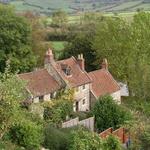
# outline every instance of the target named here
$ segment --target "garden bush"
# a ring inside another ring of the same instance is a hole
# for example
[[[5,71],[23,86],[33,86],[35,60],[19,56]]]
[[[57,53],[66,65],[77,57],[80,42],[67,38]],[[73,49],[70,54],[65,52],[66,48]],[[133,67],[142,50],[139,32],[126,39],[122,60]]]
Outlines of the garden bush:
[[[27,149],[38,150],[40,147],[43,141],[42,125],[41,127],[41,125],[37,125],[37,124],[29,120],[25,120],[25,121],[18,123],[17,123],[11,128],[9,133],[11,141],[14,143],[18,144],[17,145],[25,147]]]
[[[94,116],[95,116],[95,122],[97,130],[101,132],[102,131],[107,129],[111,127],[115,129],[120,127],[121,126],[125,124],[129,121],[131,120],[131,113],[129,111],[125,110],[125,108],[120,105],[119,105],[115,102],[111,96],[102,96],[104,97],[100,97],[95,104],[92,111]]]

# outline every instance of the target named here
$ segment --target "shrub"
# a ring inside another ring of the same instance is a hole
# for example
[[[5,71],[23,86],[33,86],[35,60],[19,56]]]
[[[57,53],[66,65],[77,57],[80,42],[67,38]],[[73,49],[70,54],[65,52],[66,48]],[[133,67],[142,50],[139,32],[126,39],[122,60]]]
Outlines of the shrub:
[[[0,150],[26,150],[22,147],[20,147],[16,145],[10,141],[0,141]]]
[[[82,128],[80,128],[76,131],[74,131],[71,133],[69,146],[69,150],[102,150],[102,144],[101,140],[99,136],[93,132],[87,131],[89,130],[85,130]]]
[[[104,97],[100,97],[95,104],[92,111],[94,116],[95,116],[96,127],[98,131],[102,131],[110,127],[113,127],[115,129],[126,123],[127,120],[128,122],[131,118],[131,114],[128,112],[121,106],[115,103],[115,102],[111,96],[102,96]]]
[[[22,122],[14,125],[10,130],[10,134],[9,132],[12,142],[13,142],[17,144],[26,148],[27,149],[38,150],[42,142],[42,136],[43,138],[42,132],[42,128],[41,126],[34,123],[28,120],[26,120]]]
[[[44,119],[48,122],[50,122],[56,125],[56,126],[60,126],[61,122],[65,120],[66,120],[66,116],[70,116],[71,112],[72,114],[73,108],[73,92],[75,91],[71,90],[66,90],[68,91],[62,91],[64,92],[60,93],[59,94],[56,99],[55,98],[52,102],[48,102],[44,103]]]
[[[104,140],[103,145],[104,150],[122,150],[121,142],[120,142],[118,138],[112,135],[109,136]]]
[[[141,142],[142,149],[147,150],[149,150],[150,146],[150,127],[148,127],[148,129],[147,127],[143,133],[142,132],[139,138]]]
[[[44,143],[44,147],[49,149],[52,150],[66,150],[68,145],[68,132],[64,132],[59,129],[55,128],[52,126],[48,126],[45,130],[44,134],[45,136]]]

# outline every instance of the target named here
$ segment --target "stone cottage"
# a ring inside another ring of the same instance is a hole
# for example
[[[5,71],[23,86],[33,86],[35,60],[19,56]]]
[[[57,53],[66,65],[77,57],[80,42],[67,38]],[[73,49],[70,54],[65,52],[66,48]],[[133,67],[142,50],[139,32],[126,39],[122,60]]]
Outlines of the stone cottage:
[[[90,110],[91,104],[94,101],[100,96],[102,96],[106,94],[110,94],[119,104],[121,101],[120,88],[118,84],[112,76],[108,70],[108,64],[106,59],[105,58],[102,64],[102,69],[94,71],[87,73],[85,69],[85,61],[82,54],[77,56],[79,57],[78,58],[72,57],[62,60],[58,61],[55,60],[51,49],[49,49],[46,53],[45,55],[44,68],[32,72],[20,74],[19,75],[20,78],[27,81],[27,86],[26,88],[28,92],[29,92],[31,96],[30,100],[34,103],[42,102],[44,101],[48,101],[55,97],[58,91],[65,88],[72,88],[75,90],[74,99],[74,103],[73,107],[74,111],[86,111]]]

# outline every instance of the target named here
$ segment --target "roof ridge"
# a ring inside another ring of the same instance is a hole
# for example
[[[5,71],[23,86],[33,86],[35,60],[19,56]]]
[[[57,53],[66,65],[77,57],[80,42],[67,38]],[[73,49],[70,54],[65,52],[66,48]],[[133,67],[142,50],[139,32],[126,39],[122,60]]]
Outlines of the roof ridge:
[[[18,74],[18,75],[31,74],[31,73],[41,71],[46,70],[48,72],[46,68],[41,68],[41,69],[30,71],[32,72],[27,72]]]
[[[120,90],[120,86],[118,84],[118,82],[117,82],[109,71],[110,70],[104,69],[103,68],[101,69],[95,70],[88,73],[93,73],[99,71],[104,71],[110,75],[113,80],[117,85],[119,88]]]
[[[104,71],[103,70],[105,71],[107,69],[98,69],[96,70],[95,70],[88,72],[88,74],[100,71]]]
[[[110,72],[108,71],[110,70],[106,70],[107,73],[111,76],[113,80],[117,85],[120,90],[120,87],[118,83],[114,78]]]
[[[56,63],[57,63],[71,59],[73,57],[75,60],[74,56],[71,56],[71,57],[64,59],[56,61]]]
[[[84,72],[89,79],[89,81],[90,79],[92,83],[92,80],[90,76],[88,74],[86,70],[82,70],[77,62],[77,60],[74,56],[70,57],[74,60],[81,71]]]

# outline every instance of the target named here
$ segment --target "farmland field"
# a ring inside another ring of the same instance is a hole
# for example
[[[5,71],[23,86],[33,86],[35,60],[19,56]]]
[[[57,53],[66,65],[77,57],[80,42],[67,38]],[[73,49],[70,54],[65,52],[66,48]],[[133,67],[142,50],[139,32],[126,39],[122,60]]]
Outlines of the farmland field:
[[[138,6],[143,2],[141,0],[139,1],[137,1],[125,2],[117,6],[112,8],[112,9],[109,10],[112,11],[122,11],[128,9],[129,10],[133,8],[131,7]]]
[[[148,10],[146,11],[150,10],[150,2],[147,2],[147,3],[143,0],[117,0],[119,1],[113,0],[109,1],[109,0],[106,1],[104,0],[64,0],[10,0],[10,4],[14,6],[16,9],[16,11],[20,12],[25,11],[32,10],[41,14],[51,15],[52,12],[57,10],[60,9],[61,9],[71,14],[78,14],[84,12],[90,11],[90,12],[94,11],[95,12],[130,12],[138,10],[136,9]]]
[[[46,45],[46,43],[51,45],[51,47],[53,50],[55,54],[55,58],[58,59],[61,55],[62,54],[65,47],[66,41],[52,41],[48,42],[44,42]]]

